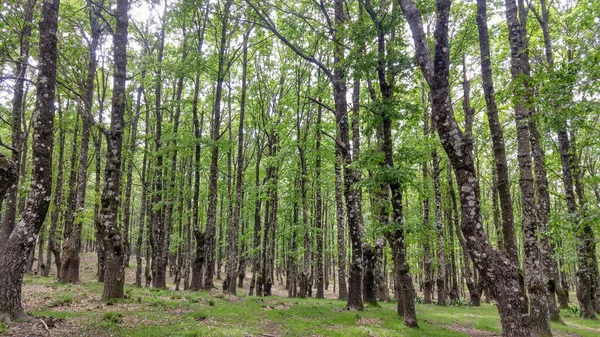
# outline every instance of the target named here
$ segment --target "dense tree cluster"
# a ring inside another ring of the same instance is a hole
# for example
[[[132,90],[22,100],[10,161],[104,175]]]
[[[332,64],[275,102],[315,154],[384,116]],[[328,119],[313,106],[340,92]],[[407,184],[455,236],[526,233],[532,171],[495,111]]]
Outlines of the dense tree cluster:
[[[136,286],[196,291],[218,288],[235,296],[248,278],[250,296],[270,296],[277,282],[284,286],[290,297],[322,297],[331,288],[351,311],[395,298],[405,326],[418,327],[415,300],[444,306],[465,297],[476,307],[482,299],[497,303],[504,336],[551,336],[550,321],[561,321],[558,309],[575,301],[582,318],[595,319],[600,311],[600,280],[597,248],[600,225],[599,66],[598,1],[559,2],[511,0],[492,2],[385,0],[282,1],[230,0],[9,0],[0,9],[0,320],[24,317],[20,291],[24,273],[33,272],[48,277],[54,262],[59,282],[80,283],[80,252],[98,253],[97,279],[104,283],[103,301],[124,297],[125,269],[135,262]]]

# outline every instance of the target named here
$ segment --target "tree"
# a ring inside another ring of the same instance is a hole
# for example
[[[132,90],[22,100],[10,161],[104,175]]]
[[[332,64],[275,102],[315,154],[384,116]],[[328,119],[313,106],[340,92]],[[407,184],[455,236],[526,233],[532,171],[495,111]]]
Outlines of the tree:
[[[105,182],[101,200],[101,209],[99,220],[96,224],[98,233],[103,245],[105,270],[104,275],[104,287],[102,299],[107,300],[124,297],[124,248],[122,232],[117,221],[117,217],[119,205],[119,192],[121,177],[122,146],[126,97],[126,88],[127,42],[129,18],[128,13],[129,4],[128,0],[118,0],[115,12],[116,23],[113,35],[114,72],[113,79],[113,92],[110,128],[104,132],[107,142],[107,156],[105,168]]]
[[[0,248],[0,320],[9,321],[14,318],[24,318],[24,314],[21,299],[21,289],[27,258],[35,246],[36,238],[44,221],[51,201],[52,177],[53,127],[56,80],[56,64],[58,55],[57,40],[58,13],[60,1],[47,0],[43,2],[41,18],[39,26],[40,38],[38,57],[38,72],[36,106],[32,119],[33,129],[33,154],[32,177],[30,191],[21,220],[17,223],[9,236],[7,243]]]
[[[519,287],[517,267],[509,262],[506,256],[492,248],[482,227],[479,185],[475,171],[472,150],[472,139],[459,128],[453,113],[450,99],[448,25],[451,2],[447,0],[436,0],[436,13],[437,17],[434,33],[435,44],[434,55],[432,59],[423,28],[421,12],[411,0],[398,0],[411,29],[414,42],[417,62],[430,89],[432,97],[432,111],[439,137],[451,163],[457,179],[461,203],[461,231],[465,238],[466,248],[480,274],[485,280],[491,294],[498,302],[498,309],[500,314],[503,334],[513,336],[529,336],[529,331],[521,313],[523,308],[522,297]]]

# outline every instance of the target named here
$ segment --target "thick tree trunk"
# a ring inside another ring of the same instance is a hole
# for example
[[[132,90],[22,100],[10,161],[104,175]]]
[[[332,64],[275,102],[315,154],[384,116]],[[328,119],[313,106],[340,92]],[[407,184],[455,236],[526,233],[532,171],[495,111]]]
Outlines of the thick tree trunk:
[[[38,77],[36,106],[32,117],[33,133],[33,164],[31,178],[30,192],[25,205],[25,210],[21,219],[14,228],[5,244],[0,249],[0,321],[9,321],[14,318],[20,318],[24,316],[21,298],[21,290],[26,260],[30,253],[34,248],[36,237],[44,221],[51,201],[52,177],[53,127],[56,77],[58,12],[60,1],[47,1],[43,3],[39,27],[40,37],[38,65],[39,73]],[[6,190],[16,179],[17,168],[15,163],[11,163],[5,158],[0,158],[3,162],[1,170],[4,182],[0,186],[0,197],[4,195]]]
[[[128,10],[129,4],[128,0],[118,0],[115,14],[116,24],[113,36],[114,56],[114,62],[113,91],[110,128],[105,134],[107,139],[107,158],[105,168],[105,182],[101,200],[101,212],[96,226],[104,248],[104,261],[105,267],[104,288],[101,300],[108,300],[123,297],[125,280],[123,259],[125,254],[122,234],[117,222],[119,202],[119,191],[121,180],[122,139],[123,134],[126,93],[126,69],[127,57],[126,53],[128,29]]]
[[[540,253],[537,241],[537,219],[532,170],[532,146],[531,142],[537,134],[537,129],[535,124],[529,121],[532,116],[531,108],[532,102],[532,89],[526,78],[529,74],[529,66],[525,27],[523,19],[519,22],[518,15],[525,16],[521,5],[518,11],[515,0],[505,0],[507,22],[509,30],[509,40],[511,48],[511,72],[513,79],[520,85],[519,92],[515,92],[515,120],[517,127],[517,148],[520,176],[519,183],[521,195],[522,226],[524,250],[524,260],[525,282],[530,298],[529,322],[531,333],[537,336],[552,336],[549,321],[548,300],[546,296],[546,289],[542,279],[542,272],[540,264]]]
[[[480,206],[480,193],[472,153],[472,140],[461,131],[454,117],[450,100],[448,23],[451,4],[449,0],[437,0],[437,17],[434,35],[436,42],[433,61],[426,40],[420,11],[411,0],[398,0],[412,31],[418,64],[431,90],[432,96],[433,117],[436,121],[438,134],[455,172],[459,188],[461,203],[461,229],[466,241],[465,245],[480,274],[485,280],[493,297],[497,300],[503,332],[507,336],[529,336],[528,328],[522,314],[523,304],[521,299],[523,295],[519,289],[518,268],[505,256],[499,253],[489,244],[487,236],[483,230]]]
[[[376,248],[369,244],[365,244],[363,247],[363,256],[364,260],[363,275],[362,283],[363,281],[363,301],[368,304],[374,306],[378,306],[377,299],[377,287],[375,281],[375,270]]]

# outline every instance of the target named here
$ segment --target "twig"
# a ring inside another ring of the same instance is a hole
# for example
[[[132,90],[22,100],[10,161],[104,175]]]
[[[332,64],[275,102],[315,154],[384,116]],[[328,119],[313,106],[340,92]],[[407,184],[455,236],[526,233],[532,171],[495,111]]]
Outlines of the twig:
[[[48,327],[46,323],[41,319],[39,319],[43,325],[47,332],[50,332]]]

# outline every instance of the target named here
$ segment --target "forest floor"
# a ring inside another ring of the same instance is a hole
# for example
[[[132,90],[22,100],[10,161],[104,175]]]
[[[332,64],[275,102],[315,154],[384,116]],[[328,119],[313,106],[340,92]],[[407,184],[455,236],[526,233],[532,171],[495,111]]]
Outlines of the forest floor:
[[[274,288],[275,297],[248,297],[246,288],[241,296],[224,295],[220,290],[194,292],[132,287],[135,270],[134,263],[127,269],[126,288],[127,299],[113,303],[101,303],[102,284],[93,280],[96,266],[94,253],[84,253],[81,262],[82,269],[80,285],[59,284],[54,277],[46,278],[34,275],[26,275],[23,290],[23,301],[26,312],[35,317],[34,322],[14,322],[7,326],[0,323],[0,335],[17,336],[259,336],[265,337],[286,336],[500,336],[500,325],[497,310],[494,305],[484,304],[480,307],[460,306],[453,305],[445,307],[434,305],[417,304],[419,329],[406,328],[396,313],[396,303],[381,303],[379,307],[367,307],[364,312],[351,312],[343,310],[345,302],[337,300],[334,293],[328,292],[325,300],[287,298],[287,293],[278,283]],[[570,310],[562,310],[561,315],[566,325],[552,323],[554,336],[600,336],[600,322],[583,320]]]

